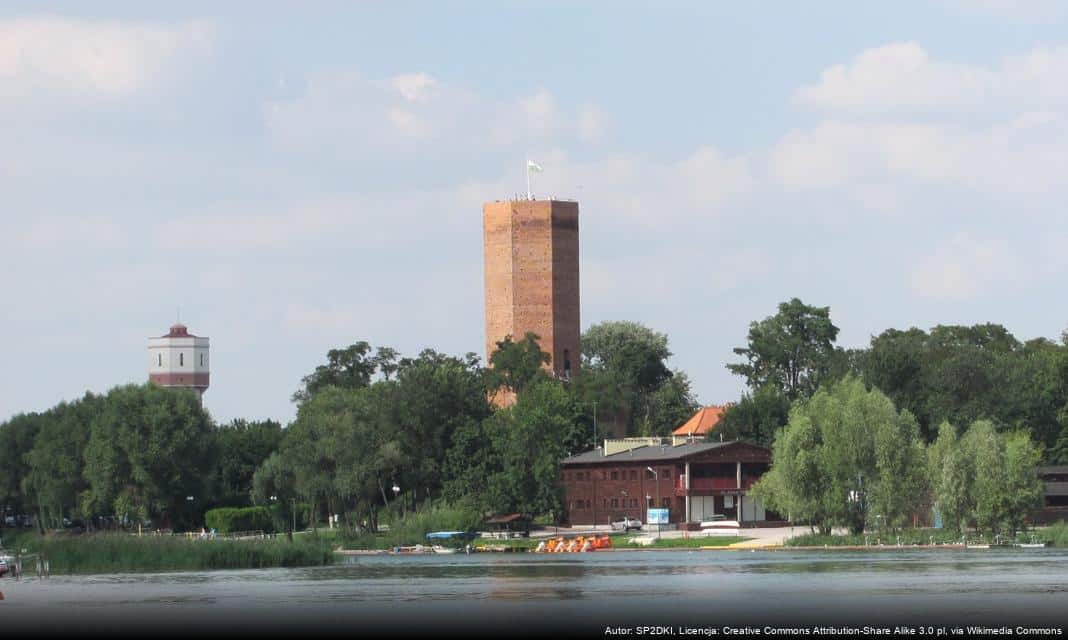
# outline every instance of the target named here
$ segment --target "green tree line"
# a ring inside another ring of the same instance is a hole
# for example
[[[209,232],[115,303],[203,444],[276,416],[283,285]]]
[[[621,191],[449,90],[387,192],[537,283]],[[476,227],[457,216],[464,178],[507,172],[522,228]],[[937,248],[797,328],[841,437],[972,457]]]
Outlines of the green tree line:
[[[281,522],[292,522],[292,509],[313,511],[312,522],[337,514],[345,523],[376,525],[382,509],[412,508],[431,499],[464,503],[466,508],[486,512],[520,512],[554,517],[561,512],[557,465],[564,456],[593,447],[595,411],[617,420],[623,433],[666,433],[697,407],[686,374],[668,369],[667,337],[635,323],[606,323],[592,327],[583,338],[592,346],[583,374],[567,385],[545,374],[548,357],[533,334],[500,342],[487,369],[474,354],[453,358],[428,349],[411,358],[363,341],[327,352],[326,362],[304,377],[293,399],[297,406],[296,419],[284,428],[276,422],[239,420],[217,426],[192,392],[145,385],[128,385],[60,404],[45,412],[17,415],[0,425],[0,451],[6,460],[0,478],[0,507],[4,514],[35,514],[41,528],[61,528],[65,519],[82,520],[85,527],[150,526],[177,529],[203,526],[203,512],[216,507],[270,506]],[[489,399],[503,389],[515,395],[513,406],[495,410]]]
[[[726,365],[730,371],[744,378],[748,389],[725,415],[720,429],[726,436],[771,445],[777,432],[788,423],[793,404],[812,398],[820,387],[852,375],[886,395],[896,406],[909,411],[925,444],[936,440],[941,424],[970,425],[979,420],[989,421],[998,433],[1025,432],[1041,450],[1045,463],[1068,464],[1068,331],[1057,342],[1042,337],[1022,342],[1001,325],[937,326],[927,331],[916,328],[886,330],[872,338],[866,348],[846,349],[835,345],[839,329],[831,322],[829,308],[806,305],[797,298],[780,304],[776,314],[751,324],[746,346],[734,349],[746,362]]]

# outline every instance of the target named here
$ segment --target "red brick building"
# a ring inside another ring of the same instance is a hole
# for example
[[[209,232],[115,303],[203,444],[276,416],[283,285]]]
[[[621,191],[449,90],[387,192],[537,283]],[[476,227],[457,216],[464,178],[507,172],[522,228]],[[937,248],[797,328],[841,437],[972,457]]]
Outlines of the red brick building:
[[[669,522],[679,524],[707,521],[718,515],[747,524],[781,520],[777,515],[765,509],[761,501],[749,495],[748,490],[769,468],[772,454],[769,449],[745,442],[708,442],[689,439],[629,438],[605,441],[605,447],[566,458],[562,463],[562,483],[564,490],[565,520],[574,525],[604,525],[626,516],[646,522],[646,509],[653,507],[669,509]]]

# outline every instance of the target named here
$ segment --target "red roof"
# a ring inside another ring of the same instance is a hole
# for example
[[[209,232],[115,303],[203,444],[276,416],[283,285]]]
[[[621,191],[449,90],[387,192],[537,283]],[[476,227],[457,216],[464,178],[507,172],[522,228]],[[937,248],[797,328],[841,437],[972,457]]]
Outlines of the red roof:
[[[726,404],[721,406],[711,406],[702,408],[681,426],[673,431],[673,435],[680,436],[704,436],[712,430],[720,420],[728,407]]]
[[[197,337],[187,332],[188,331],[187,327],[180,323],[171,326],[167,335],[161,336],[166,338],[185,337]]]

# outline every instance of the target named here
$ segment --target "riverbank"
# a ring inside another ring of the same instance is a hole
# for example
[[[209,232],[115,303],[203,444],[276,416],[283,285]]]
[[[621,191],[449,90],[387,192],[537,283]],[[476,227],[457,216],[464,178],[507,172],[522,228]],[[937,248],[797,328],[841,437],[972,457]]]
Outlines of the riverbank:
[[[972,533],[961,534],[941,529],[911,529],[893,533],[882,533],[874,532],[859,534],[834,533],[829,535],[807,533],[789,537],[784,542],[784,546],[794,549],[851,548],[856,549],[877,548],[913,548],[942,547],[980,548],[986,545],[1011,547],[1015,544],[1045,544],[1052,547],[1068,548],[1068,523],[1059,523],[1050,527],[1038,528],[1020,533],[1014,537]]]
[[[193,539],[177,536],[136,535],[123,533],[105,533],[73,536],[19,536],[16,549],[26,555],[37,554],[47,560],[52,574],[81,574],[122,573],[319,566],[333,563],[334,554],[329,541],[314,534],[297,535],[292,542],[284,537],[253,540]]]

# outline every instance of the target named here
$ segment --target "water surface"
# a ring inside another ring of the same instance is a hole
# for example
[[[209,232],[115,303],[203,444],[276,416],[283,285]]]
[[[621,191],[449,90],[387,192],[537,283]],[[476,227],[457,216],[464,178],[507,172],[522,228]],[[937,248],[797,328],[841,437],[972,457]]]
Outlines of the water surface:
[[[677,551],[617,552],[566,555],[500,554],[348,557],[340,565],[313,568],[53,577],[47,580],[1,581],[0,621],[32,630],[79,629],[107,633],[127,631],[144,624],[178,633],[221,628],[276,631],[299,630],[452,631],[524,634],[566,630],[603,635],[605,626],[696,625],[704,627],[825,624],[1062,626],[1068,618],[1068,550],[901,550],[870,552],[799,552]]]

